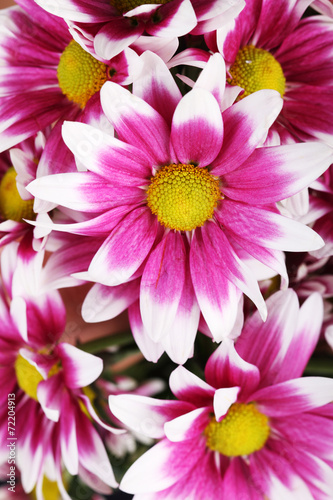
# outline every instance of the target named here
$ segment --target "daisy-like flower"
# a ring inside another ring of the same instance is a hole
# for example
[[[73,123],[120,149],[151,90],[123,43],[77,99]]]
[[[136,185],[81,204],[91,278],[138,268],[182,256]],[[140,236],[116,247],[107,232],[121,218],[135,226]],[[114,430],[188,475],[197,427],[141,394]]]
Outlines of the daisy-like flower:
[[[317,377],[300,378],[318,340],[323,314],[322,299],[315,293],[299,308],[296,293],[290,290],[274,294],[266,301],[269,312],[267,323],[263,324],[257,312],[246,322],[242,333],[235,345],[228,339],[222,342],[206,364],[204,381],[180,365],[170,376],[170,388],[178,400],[160,400],[132,395],[110,396],[109,401],[112,412],[127,425],[160,441],[136,461],[121,480],[120,489],[134,494],[136,500],[204,500],[232,498],[246,500],[279,500],[286,498],[297,500],[330,500],[333,486],[333,467],[331,443],[333,436],[333,379]]]
[[[277,90],[283,98],[283,107],[276,122],[302,141],[317,139],[333,145],[333,112],[332,108],[333,92],[333,73],[332,44],[333,24],[332,20],[320,15],[300,19],[311,0],[284,0],[277,2],[273,0],[249,0],[237,19],[214,33],[208,35],[206,40],[212,51],[219,50],[225,58],[228,72],[228,82],[244,89],[243,97],[260,89],[269,88]]]
[[[112,61],[100,60],[88,53],[72,38],[64,21],[44,11],[32,0],[19,0],[18,2],[27,12],[18,7],[7,9],[0,14],[0,135],[0,150],[6,150],[60,119],[78,119],[90,99],[98,93],[104,82],[110,79],[122,84],[130,83],[129,68],[139,58],[130,48]],[[54,169],[58,164],[57,155],[54,160]],[[55,128],[54,133],[59,135],[59,131]]]
[[[0,157],[0,246],[6,245],[12,241],[20,238],[27,232],[32,232],[32,226],[22,219],[34,220],[36,216],[33,209],[34,202],[34,198],[24,187],[36,178],[37,166],[45,145],[46,137],[41,131],[35,136],[31,137],[19,144],[16,147],[2,153]]]
[[[89,49],[94,51],[100,58],[111,59],[139,38],[144,32],[150,35],[160,37],[179,37],[191,32],[195,34],[201,34],[216,29],[234,18],[243,8],[245,4],[244,0],[205,0],[100,0],[97,4],[81,0],[59,0],[55,3],[51,0],[36,0],[39,5],[49,12],[63,18],[68,22],[73,36]],[[93,39],[93,48],[90,46]]]
[[[0,299],[1,320],[0,343],[0,376],[2,381],[0,395],[1,406],[0,427],[1,442],[6,443],[8,437],[7,418],[9,394],[15,406],[15,428],[11,436],[15,436],[17,466],[20,471],[23,488],[28,493],[36,487],[37,500],[43,500],[42,490],[44,477],[57,482],[62,498],[70,500],[62,481],[62,473],[65,468],[73,475],[79,474],[83,480],[99,492],[106,493],[117,484],[103,443],[92,421],[112,432],[124,432],[107,426],[100,420],[91,403],[85,388],[97,379],[103,368],[102,360],[59,340],[65,329],[65,309],[58,292],[41,286],[43,252],[34,253],[27,235],[20,244],[13,242],[5,247],[1,254],[2,285]],[[1,449],[1,463],[7,462],[8,450]]]
[[[275,202],[299,191],[328,167],[332,159],[332,150],[324,144],[314,143],[258,148],[281,108],[282,100],[276,91],[266,90],[253,94],[221,113],[218,102],[222,102],[220,81],[225,69],[220,54],[214,55],[194,88],[182,98],[172,77],[162,61],[156,55],[145,53],[151,71],[134,87],[148,102],[111,82],[105,84],[101,92],[101,100],[104,111],[115,128],[117,138],[82,123],[66,123],[63,129],[64,141],[88,171],[48,176],[33,181],[27,189],[34,195],[66,207],[91,214],[91,220],[84,223],[87,236],[103,235],[106,239],[92,260],[85,278],[107,286],[125,285],[120,291],[133,297],[136,278],[140,283],[140,308],[145,334],[154,342],[160,341],[176,324],[181,325],[179,334],[187,338],[186,349],[192,346],[201,311],[216,341],[228,335],[236,320],[239,300],[244,291],[266,317],[266,308],[255,277],[237,255],[237,249],[242,246],[254,257],[286,277],[286,273],[280,250],[301,251],[322,246],[322,240],[309,228],[278,214]],[[82,231],[82,225],[64,225],[50,227],[71,232]]]

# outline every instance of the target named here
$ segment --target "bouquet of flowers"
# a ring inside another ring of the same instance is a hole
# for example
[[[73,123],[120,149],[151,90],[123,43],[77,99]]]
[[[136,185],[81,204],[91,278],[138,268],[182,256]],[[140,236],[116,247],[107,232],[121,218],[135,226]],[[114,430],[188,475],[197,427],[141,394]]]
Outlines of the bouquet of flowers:
[[[95,0],[16,0],[16,4],[0,11],[0,353],[1,407],[0,498],[98,500],[108,497],[141,500],[333,500],[333,486],[333,5],[331,0]]]

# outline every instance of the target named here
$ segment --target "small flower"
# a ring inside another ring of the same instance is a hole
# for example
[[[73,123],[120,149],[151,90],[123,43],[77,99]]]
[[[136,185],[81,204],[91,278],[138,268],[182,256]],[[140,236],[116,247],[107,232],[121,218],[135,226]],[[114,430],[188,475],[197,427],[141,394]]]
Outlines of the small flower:
[[[154,37],[179,37],[190,33],[201,34],[215,29],[223,25],[233,18],[241,11],[245,4],[244,0],[235,0],[231,2],[224,0],[207,0],[203,2],[199,0],[102,0],[95,6],[81,0],[61,0],[56,3],[37,0],[38,4],[50,13],[61,17],[67,21],[74,37],[94,55],[107,59],[111,59],[134,42],[144,33]]]
[[[2,383],[0,392],[1,410],[0,434],[4,443],[7,435],[7,394],[14,394],[16,411],[15,420],[15,435],[17,439],[17,466],[21,474],[21,480],[25,492],[29,493],[36,487],[39,498],[43,498],[41,492],[44,476],[52,481],[56,481],[63,498],[70,499],[63,486],[62,475],[64,467],[73,475],[79,474],[88,484],[93,478],[95,490],[104,493],[117,485],[103,442],[94,426],[93,421],[112,432],[124,432],[107,426],[99,419],[86,393],[86,386],[92,384],[101,373],[103,366],[101,359],[59,340],[65,328],[66,319],[64,306],[58,292],[43,287],[42,269],[43,251],[37,253],[32,250],[30,239],[26,236],[20,244],[13,242],[5,247],[1,254],[1,267],[3,291],[0,296],[1,314],[0,345],[0,374]]]
[[[263,325],[257,312],[246,321],[243,331],[235,345],[227,338],[207,361],[204,381],[180,365],[170,376],[170,388],[178,400],[160,400],[132,395],[109,396],[110,410],[128,426],[160,441],[135,462],[122,479],[120,487],[123,491],[136,494],[135,499],[163,500],[203,500],[219,498],[278,500],[289,497],[298,500],[306,498],[326,499],[330,497],[333,485],[331,442],[333,435],[333,379],[317,377],[300,378],[318,340],[323,316],[322,300],[318,294],[313,294],[300,309],[295,292],[290,290],[274,294],[266,301],[269,313],[267,323]]]
[[[206,40],[212,51],[219,50],[225,59],[228,72],[228,83],[241,87],[244,91],[241,98],[255,91],[268,88],[277,90],[283,98],[283,107],[274,127],[275,132],[282,132],[281,137],[285,135],[284,128],[298,140],[306,141],[315,139],[326,142],[332,146],[333,128],[332,104],[333,94],[333,67],[331,53],[331,46],[333,23],[325,17],[317,15],[300,19],[310,2],[291,2],[287,0],[276,1],[248,0],[245,7],[234,22],[208,35]]]

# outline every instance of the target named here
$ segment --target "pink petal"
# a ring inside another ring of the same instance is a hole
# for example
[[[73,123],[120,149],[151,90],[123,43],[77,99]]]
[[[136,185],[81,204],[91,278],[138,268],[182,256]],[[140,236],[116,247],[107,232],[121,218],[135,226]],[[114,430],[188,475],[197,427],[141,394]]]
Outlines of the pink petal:
[[[131,43],[135,42],[144,31],[144,27],[142,23],[138,21],[137,26],[133,25],[130,18],[118,16],[110,20],[110,22],[103,25],[94,38],[94,48],[98,56],[105,60],[109,60],[116,56],[125,49],[131,45]]]
[[[193,405],[185,402],[177,401],[160,400],[148,397],[131,394],[123,394],[119,395],[109,395],[109,404],[111,412],[124,424],[135,432],[156,439],[164,437],[164,424],[169,421],[183,414],[193,410]]]
[[[180,37],[190,32],[197,24],[197,18],[190,0],[173,0],[173,1],[165,4],[160,7],[152,17],[150,21],[146,25],[146,31],[151,35],[162,37]],[[157,22],[154,21],[154,16],[157,20]]]
[[[215,389],[197,376],[192,373],[182,366],[179,366],[171,373],[169,381],[170,388],[174,395],[179,399],[195,405],[197,407],[208,406],[212,406]]]
[[[140,186],[145,184],[145,178],[149,178],[152,172],[149,163],[149,157],[147,157],[138,149],[117,139],[97,128],[83,123],[73,122],[65,122],[62,128],[63,137],[67,146],[69,147],[77,159],[90,171],[102,176],[105,180],[126,186]]]
[[[215,340],[220,341],[229,335],[233,328],[238,314],[238,303],[242,294],[222,273],[216,273],[215,261],[207,258],[207,251],[200,230],[196,228],[191,244],[190,260],[191,276],[196,296],[200,309]]]
[[[118,206],[119,202],[124,200],[123,189],[122,190],[122,195],[120,195],[121,190],[119,186],[112,186],[112,184],[101,177],[93,173],[87,172],[76,172],[74,173],[64,173],[47,176],[36,179],[27,186],[27,190],[37,197],[57,204],[62,205],[74,210],[97,213]],[[130,198],[133,197],[138,200],[138,192],[134,188],[130,188],[128,193]]]
[[[171,134],[171,143],[177,158],[181,163],[188,164],[193,163],[203,167],[209,165],[215,158],[219,152],[222,144],[223,134],[223,126],[221,113],[216,100],[208,91],[200,88],[196,88],[191,91],[182,98],[175,111],[173,118]]]
[[[171,359],[178,364],[182,364],[186,362],[188,358],[193,355],[194,342],[198,328],[200,315],[200,310],[195,295],[190,275],[188,262],[185,262],[186,266],[185,273],[185,279],[183,288],[175,319],[170,329],[168,334],[162,341],[164,348]]]
[[[60,437],[61,453],[65,465],[70,474],[74,475],[78,474],[79,466],[79,462],[76,427],[75,416],[71,399],[67,391],[63,391],[62,406],[60,424],[60,430],[61,428]]]
[[[252,154],[238,169],[224,175],[222,192],[232,199],[253,204],[264,204],[282,200],[300,191],[323,173],[331,165],[333,158],[332,149],[323,143],[307,143],[257,148]]]
[[[171,326],[175,319],[183,288],[185,276],[185,250],[183,241],[179,232],[169,232],[156,247],[149,256],[142,277],[140,291],[140,306],[143,323],[147,332],[154,342],[160,341],[163,335]]]
[[[137,147],[139,150],[144,151],[144,154],[149,157],[152,166],[165,165],[169,163],[169,128],[165,121],[159,113],[147,103],[119,85],[112,82],[106,82],[101,89],[101,100],[103,111],[114,126],[120,140]]]
[[[84,321],[91,323],[95,323],[107,320],[117,316],[131,305],[139,296],[139,284],[138,280],[134,280],[127,283],[113,287],[110,287],[96,283],[89,291],[84,300],[81,311]]]
[[[218,274],[223,274],[232,283],[250,298],[258,308],[258,309],[264,321],[267,314],[265,302],[262,296],[256,279],[252,272],[243,263],[238,257],[229,242],[224,232],[218,225],[208,220],[202,229],[203,242],[205,246],[206,252],[213,261]]]
[[[289,379],[296,378],[301,376],[318,342],[322,327],[323,317],[323,301],[319,293],[312,293],[304,303],[300,309],[297,325],[295,325],[288,351],[285,356],[275,379],[275,383],[284,381]]]
[[[299,306],[296,293],[290,289],[289,290],[276,292],[266,302],[268,310],[268,318],[264,324],[256,311],[251,317],[246,320],[241,336],[236,341],[236,350],[240,357],[253,365],[257,366],[260,371],[260,383],[261,387],[273,383],[284,365],[284,359],[287,354],[297,323]]]
[[[282,108],[283,102],[278,92],[270,90],[262,90],[254,93],[229,107],[223,114],[224,130],[224,137],[222,150],[216,159],[214,160],[212,174],[220,176],[230,172],[240,167],[250,156],[253,152],[264,140],[268,132],[269,127],[273,124]]]
[[[127,281],[137,270],[149,253],[155,239],[157,230],[157,220],[146,207],[136,209],[129,213],[115,229],[103,244],[93,259],[88,270],[93,280],[102,284],[112,286],[118,285]]]
[[[130,468],[122,479],[120,487],[122,491],[139,494],[141,493],[158,492],[167,488],[176,483],[198,463],[203,459],[205,452],[204,440],[198,443],[198,440],[190,440],[180,443],[172,443],[164,439],[139,458]]]
[[[103,361],[98,357],[83,351],[70,344],[60,343],[57,347],[57,352],[61,359],[66,386],[71,389],[76,389],[89,385],[97,379],[103,370]]]
[[[139,300],[129,307],[129,312],[128,310],[130,324],[134,339],[143,355],[149,361],[153,362],[157,362],[160,357],[164,352],[164,348],[162,342],[154,342],[148,334],[143,325],[140,311]]]
[[[162,59],[152,52],[147,51],[142,54],[140,59],[144,63],[140,77],[136,78],[133,84],[133,93],[145,101],[162,115],[166,122],[171,125],[172,117],[175,109],[182,96],[171,73]]]
[[[253,206],[251,202],[248,204],[227,199],[223,199],[217,212],[216,217],[221,224],[226,227],[231,236],[239,240],[243,240],[242,245],[246,246],[247,241],[256,245],[257,254],[256,259],[260,256],[260,260],[263,260],[265,254],[260,255],[260,250],[259,246],[271,248],[276,250],[297,251],[304,251],[311,248],[321,248],[323,243],[319,235],[315,233],[312,229],[288,217],[283,216],[278,213],[270,206]]]
[[[164,428],[165,434],[169,440],[173,442],[177,442],[190,439],[195,439],[196,437],[201,435],[205,428],[208,424],[210,418],[209,414],[210,410],[206,408],[198,408],[165,423]]]
[[[241,389],[241,395],[245,397],[256,389],[259,383],[260,377],[259,369],[255,365],[248,362],[238,355],[233,342],[228,339],[225,339],[209,358],[205,368],[205,376],[208,383],[214,387],[228,387],[239,386]]]
[[[252,395],[251,400],[256,401],[260,410],[268,416],[275,417],[279,417],[302,413],[319,407],[325,405],[333,400],[333,380],[322,377],[305,377],[298,379],[290,380],[272,386],[264,387]]]

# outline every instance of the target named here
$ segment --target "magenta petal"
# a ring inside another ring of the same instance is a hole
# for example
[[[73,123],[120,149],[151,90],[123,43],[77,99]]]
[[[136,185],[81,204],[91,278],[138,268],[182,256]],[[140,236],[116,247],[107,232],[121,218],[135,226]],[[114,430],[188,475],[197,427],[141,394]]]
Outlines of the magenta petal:
[[[202,167],[209,165],[215,158],[221,149],[223,136],[223,125],[221,113],[218,103],[211,93],[201,88],[196,88],[191,91],[182,98],[176,109],[173,117],[171,133],[171,140],[172,146],[177,158],[181,163],[188,164],[193,163]]]
[[[147,103],[119,85],[111,82],[106,82],[101,89],[101,103],[104,112],[113,125],[118,135],[119,139],[129,144],[135,146],[150,158],[150,165],[155,166],[168,164],[170,159],[169,146],[169,137],[170,133],[169,128],[163,117],[153,108]]]
[[[133,93],[148,103],[163,116],[167,123],[171,125],[172,117],[175,109],[182,96],[171,73],[162,59],[152,52],[146,51],[140,56],[143,63],[143,69],[139,77],[134,80],[133,85]]]
[[[216,273],[222,274],[232,283],[250,298],[258,308],[258,309],[264,321],[267,314],[265,303],[260,291],[257,281],[254,275],[251,271],[238,257],[227,238],[224,231],[215,222],[207,221],[202,230],[203,241],[205,246],[206,252],[210,257],[214,263]]]
[[[68,388],[75,389],[87,386],[96,380],[101,373],[103,368],[103,361],[98,357],[83,351],[69,344],[61,343],[57,347],[57,352],[61,359],[65,382]]]
[[[225,339],[209,358],[205,368],[205,376],[208,383],[216,388],[223,387],[230,387],[237,386],[241,387],[240,397],[245,397],[256,389],[259,383],[260,377],[260,373],[258,367],[253,364],[249,363],[240,357],[234,347],[234,343],[228,339]]]
[[[142,263],[149,253],[155,239],[157,231],[157,220],[146,207],[136,209],[129,213],[113,231],[101,247],[93,259],[88,270],[93,280],[102,284],[113,286],[121,284],[129,280]]]
[[[203,432],[205,428],[208,424],[210,417],[210,408],[198,408],[192,411],[191,411],[165,423],[164,428],[165,434],[169,440],[173,442],[177,442],[189,439],[194,439]]]
[[[261,387],[272,384],[279,375],[280,370],[284,364],[284,358],[287,354],[297,323],[299,306],[296,293],[290,289],[286,291],[280,291],[272,295],[266,302],[268,310],[268,317],[265,323],[263,323],[257,311],[246,321],[241,335],[236,342],[236,350],[241,357],[249,363],[256,365],[260,369],[261,381]]]
[[[322,327],[324,310],[323,309],[323,299],[319,293],[312,293],[304,303],[300,309],[297,325],[295,326],[288,351],[284,357],[276,376],[275,383],[284,381],[289,379],[296,378],[301,376],[309,360],[313,353],[319,339]]]
[[[140,306],[143,323],[148,333],[155,342],[160,340],[163,335],[171,326],[175,318],[181,297],[185,278],[185,250],[182,238],[179,232],[169,232],[151,253],[146,264],[142,277],[140,291]]]
[[[138,433],[156,439],[164,437],[164,425],[165,423],[193,410],[193,405],[185,402],[177,401],[161,400],[139,395],[131,394],[123,394],[119,395],[109,395],[109,403],[110,409],[114,416],[120,420],[127,427]]]
[[[193,9],[192,2],[189,0],[174,0],[163,5],[156,11],[155,15],[159,22],[154,22],[154,16],[146,25],[146,30],[148,34],[160,37],[179,37],[187,34],[196,26],[197,22],[196,14]]]
[[[256,392],[251,396],[251,400],[256,401],[260,410],[268,416],[277,417],[301,413],[317,408],[333,401],[333,379],[321,377],[305,377],[303,378],[290,380],[271,386],[265,387]]]
[[[135,302],[130,306],[128,311],[130,324],[133,336],[140,350],[144,356],[147,360],[153,362],[157,362],[161,355],[163,354],[164,350],[163,344],[160,342],[154,342],[148,334],[143,326],[142,319],[140,311],[139,300]]]
[[[200,316],[200,310],[195,295],[191,279],[189,268],[189,262],[185,262],[186,271],[184,284],[175,319],[170,329],[168,334],[162,341],[165,350],[171,359],[178,364],[182,364],[186,362],[188,358],[193,356],[194,342],[198,328]]]
[[[199,441],[195,439],[177,443],[172,443],[165,438],[139,458],[130,468],[122,479],[120,487],[122,491],[139,494],[141,493],[158,492],[167,488],[176,483],[197,464],[201,462],[205,454],[205,443],[203,439]]]
[[[237,169],[225,174],[222,179],[223,185],[221,189],[224,194],[233,199],[251,204],[265,204],[280,201],[298,192],[315,180],[329,167],[333,160],[332,149],[324,144],[307,142],[307,143],[257,148],[245,162]]]
[[[151,167],[149,164],[149,158],[143,152],[136,148],[119,140],[97,128],[87,124],[75,122],[65,122],[62,128],[62,132],[65,143],[71,150],[75,156],[88,170],[101,176],[108,181],[126,186],[140,186],[145,183],[145,179],[150,177],[151,173]]]
[[[241,457],[235,457],[229,462],[223,481],[223,489],[235,499],[238,498],[246,500],[262,500],[264,497],[264,492],[258,488],[258,485],[254,485],[249,468],[245,460]]]
[[[223,147],[218,157],[214,160],[212,173],[219,176],[237,169],[252,154],[256,147],[262,143],[266,136],[269,128],[273,123],[281,110],[283,102],[278,92],[270,90],[262,90],[252,94],[231,106],[223,112],[224,134]]]
[[[238,305],[241,295],[241,291],[222,274],[216,272],[216,263],[214,259],[207,259],[207,250],[204,243],[200,229],[196,229],[191,243],[190,262],[191,275],[194,288],[200,309],[215,340],[220,341],[229,335],[235,323],[238,312]]]
[[[197,376],[192,373],[182,366],[178,366],[170,375],[169,385],[171,390],[176,397],[181,400],[192,404],[198,407],[207,406],[212,406],[215,389]]]
[[[98,433],[86,415],[79,409],[76,416],[77,441],[80,464],[98,477],[106,484],[112,487],[117,487],[118,483],[115,479],[111,465],[102,440]]]
[[[130,306],[139,296],[139,284],[138,280],[134,280],[114,287],[110,287],[96,283],[89,291],[84,300],[81,313],[84,320],[89,323],[95,323],[111,319],[117,316]]]
[[[60,424],[61,431],[60,438],[61,451],[65,466],[72,475],[78,474],[79,465],[79,461],[76,429],[75,414],[73,410],[71,397],[67,391],[63,391],[62,400],[62,404]]]
[[[109,60],[116,56],[138,39],[141,34],[143,33],[144,27],[142,23],[138,23],[137,26],[133,26],[130,18],[120,17],[113,18],[110,22],[103,25],[103,26],[96,35],[94,39],[94,48],[98,56],[105,60]]]

